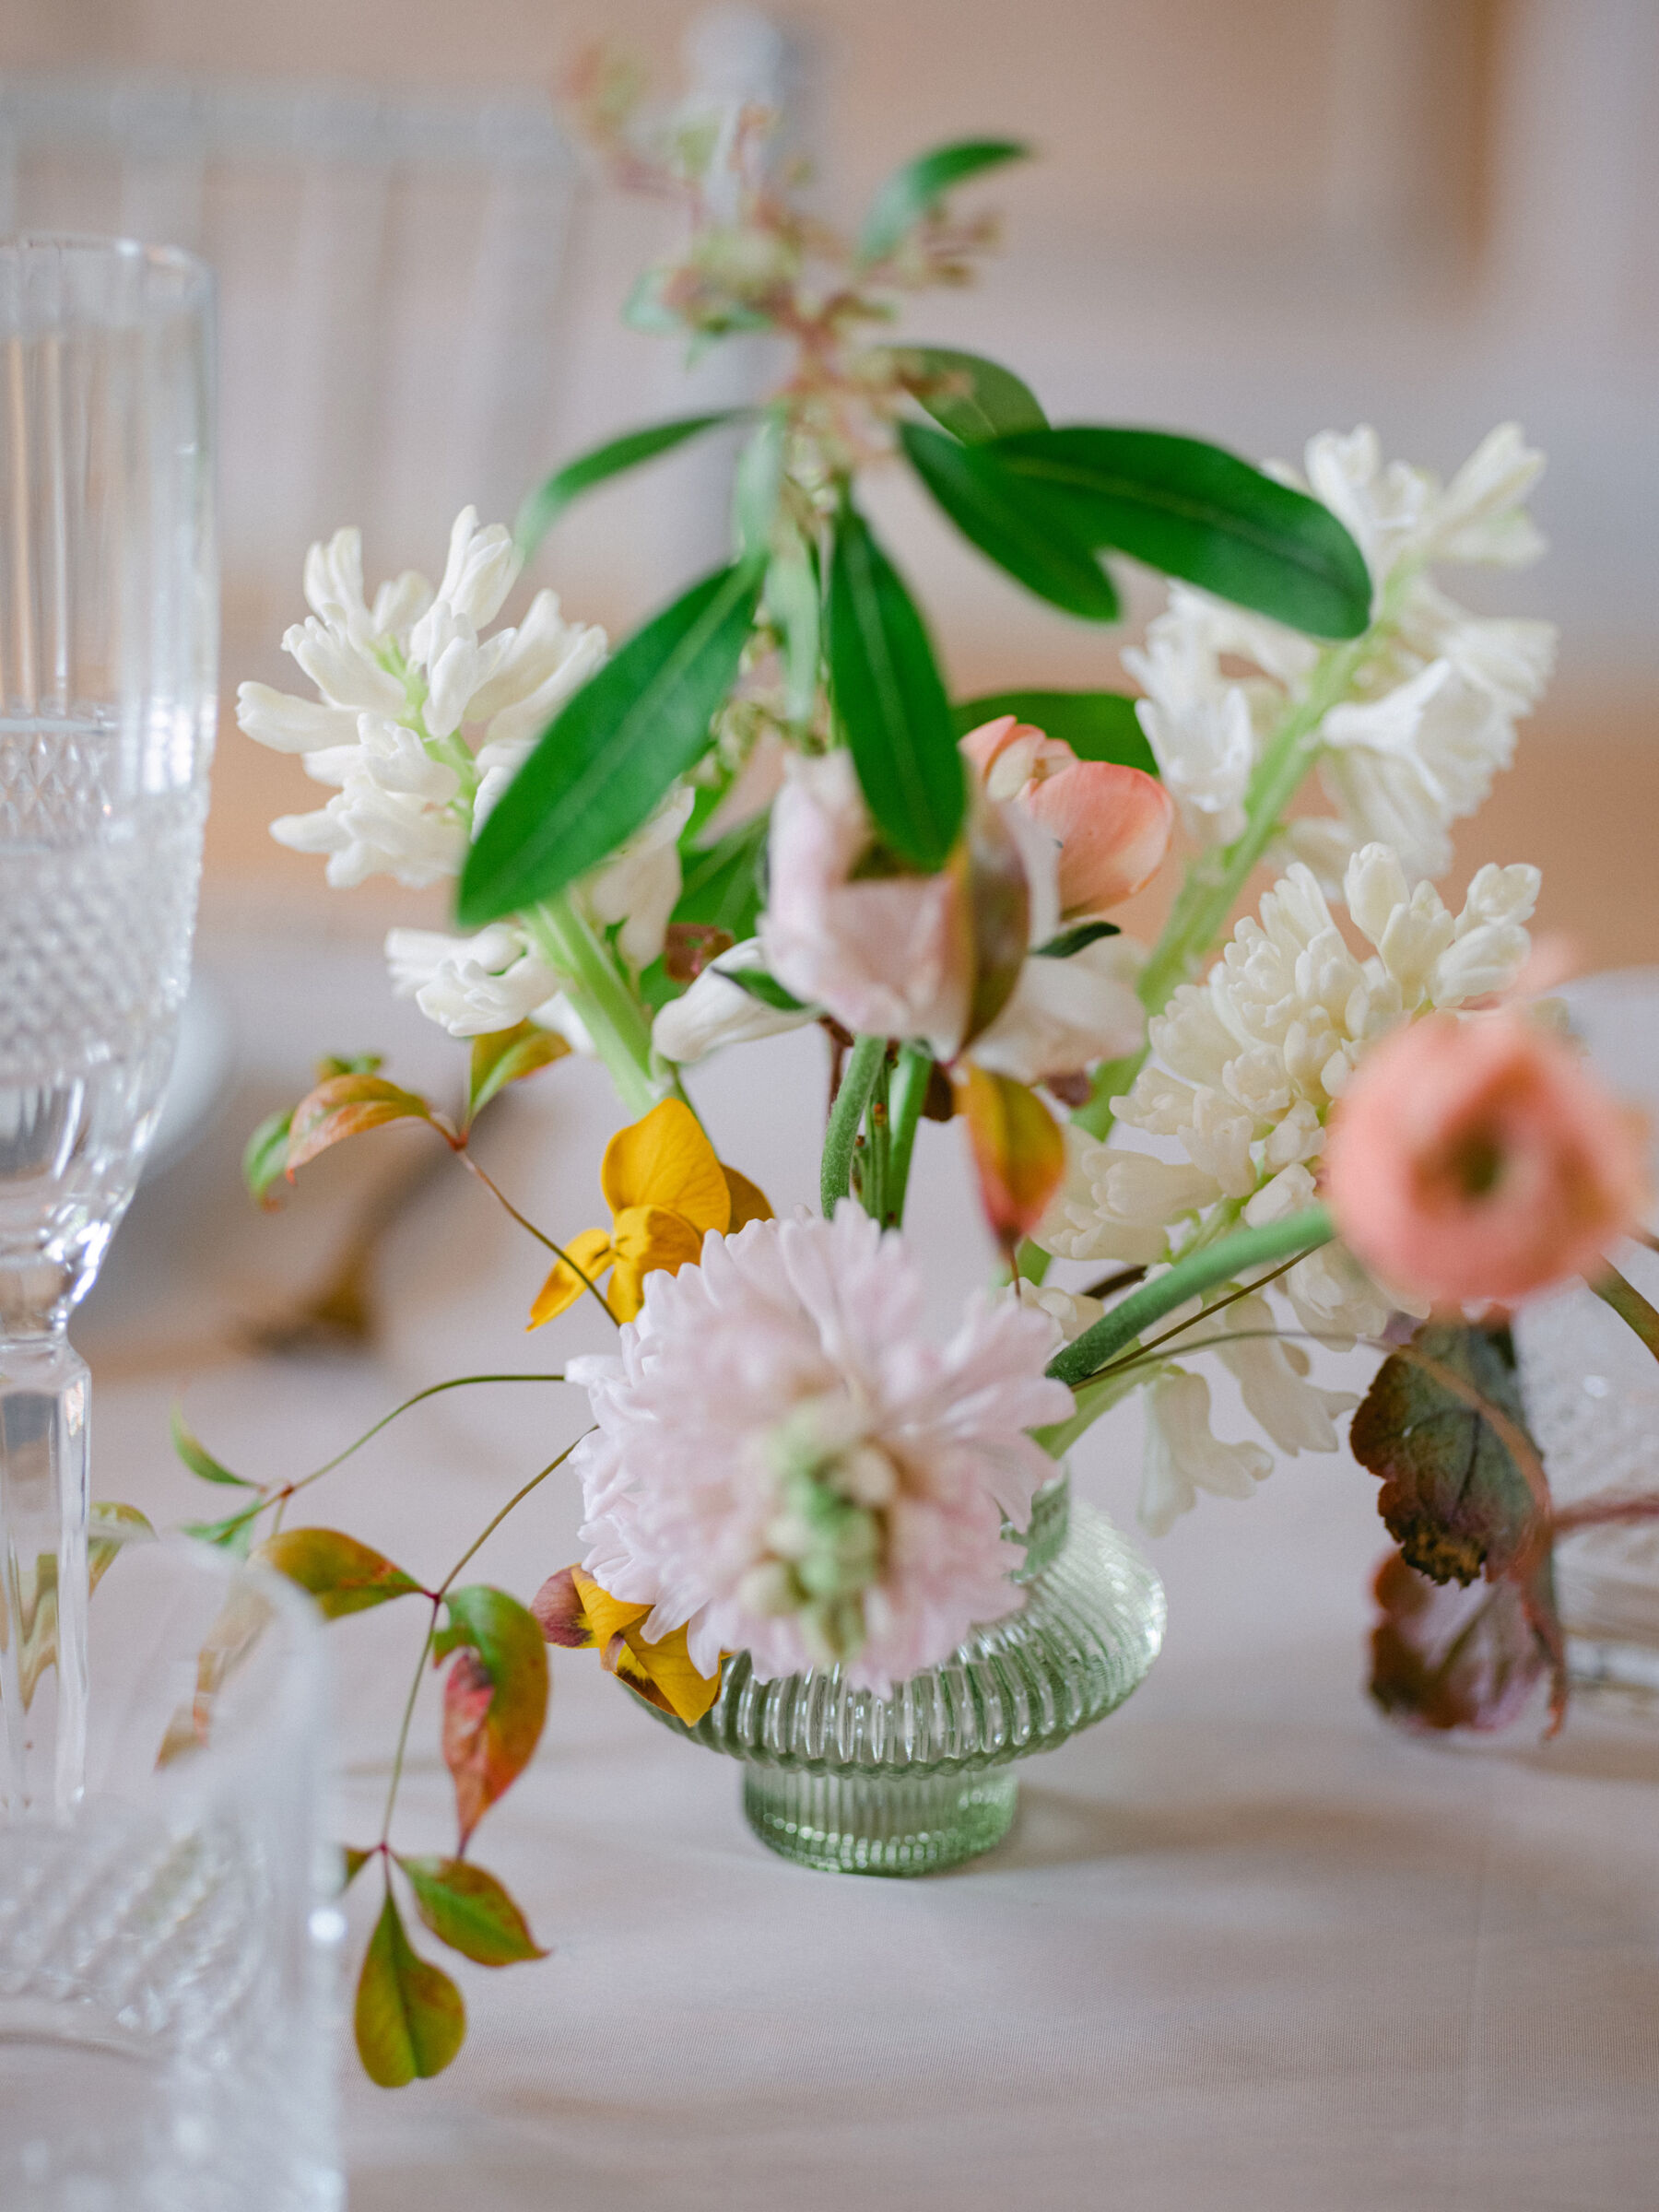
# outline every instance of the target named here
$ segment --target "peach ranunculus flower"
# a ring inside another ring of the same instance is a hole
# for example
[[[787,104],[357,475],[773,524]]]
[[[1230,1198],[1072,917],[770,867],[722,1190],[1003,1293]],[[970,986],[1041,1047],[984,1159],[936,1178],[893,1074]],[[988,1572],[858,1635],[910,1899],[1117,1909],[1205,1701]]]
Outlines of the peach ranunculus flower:
[[[1363,1057],[1333,1115],[1324,1162],[1326,1194],[1345,1241],[1381,1278],[1441,1302],[1486,1300],[1508,1302],[1594,1266],[1607,1244],[1635,1224],[1648,1194],[1642,1117],[1610,1097],[1565,1040],[1507,1010],[1466,1018],[1437,1014],[1392,1034]]]
[[[962,749],[979,772],[993,801],[1013,800],[1059,844],[1059,897],[1065,919],[1100,913],[1143,888],[1159,867],[1168,849],[1174,820],[1173,802],[1159,780],[1125,764],[1079,760],[1069,745],[1006,714],[977,727],[961,740]]]

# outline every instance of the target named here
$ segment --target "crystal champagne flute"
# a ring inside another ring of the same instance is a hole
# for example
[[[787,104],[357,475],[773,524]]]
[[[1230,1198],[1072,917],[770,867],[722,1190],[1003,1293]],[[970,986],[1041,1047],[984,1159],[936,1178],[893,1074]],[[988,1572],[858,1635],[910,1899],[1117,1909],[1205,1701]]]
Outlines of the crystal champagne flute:
[[[0,243],[0,1802],[7,1814],[68,1812],[82,1793],[87,1722],[88,1373],[65,1335],[132,1195],[162,1100],[187,983],[216,710],[217,573],[214,547],[212,278],[186,253],[92,239],[26,237]]]

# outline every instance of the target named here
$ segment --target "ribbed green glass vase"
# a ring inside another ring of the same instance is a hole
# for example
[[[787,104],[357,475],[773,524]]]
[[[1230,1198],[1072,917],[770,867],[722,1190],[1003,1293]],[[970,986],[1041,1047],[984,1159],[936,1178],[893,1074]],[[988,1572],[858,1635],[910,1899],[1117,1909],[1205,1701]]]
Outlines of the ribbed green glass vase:
[[[972,1633],[949,1660],[884,1694],[845,1687],[839,1667],[759,1682],[745,1653],[727,1662],[716,1703],[694,1728],[665,1719],[679,1734],[745,1762],[744,1809],[756,1834],[780,1854],[823,1870],[907,1876],[946,1867],[990,1849],[1008,1831],[1018,1788],[1011,1762],[1053,1747],[1116,1709],[1146,1676],[1160,1647],[1165,1617],[1163,1589],[1152,1569],[1098,1511],[1072,1501],[1065,1474],[1039,1494],[1026,1542],[1027,1563],[1013,1578],[1027,1589],[1023,1609]]]

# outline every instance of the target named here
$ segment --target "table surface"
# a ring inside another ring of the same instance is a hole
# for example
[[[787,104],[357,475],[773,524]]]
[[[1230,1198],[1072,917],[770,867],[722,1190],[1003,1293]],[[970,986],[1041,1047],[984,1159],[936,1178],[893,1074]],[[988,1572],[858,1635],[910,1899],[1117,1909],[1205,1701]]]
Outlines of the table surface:
[[[1528,1728],[1478,1747],[1409,1739],[1385,1726],[1363,1695],[1369,1573],[1384,1547],[1372,1482],[1345,1456],[1286,1460],[1248,1504],[1209,1500],[1150,1550],[1170,1594],[1167,1647],[1143,1690],[1099,1729],[1022,1770],[1021,1817],[1008,1842],[970,1868],[907,1883],[816,1875],[770,1856],[743,1825],[736,1766],[671,1738],[584,1654],[555,1654],[556,1693],[537,1761],[478,1833],[474,1854],[508,1881],[552,1957],[495,1974],[443,1956],[468,2001],[470,2041],[442,2078],[390,2096],[345,2072],[352,2212],[519,2211],[619,2202],[634,2212],[812,2212],[1108,2204],[1129,2212],[1602,2212],[1659,2205],[1659,1727],[1583,1703],[1553,1744]],[[241,1030],[238,1087],[195,1154],[143,1190],[76,1333],[95,1369],[95,1489],[171,1521],[204,1511],[204,1492],[171,1461],[166,1408],[182,1385],[192,1423],[222,1460],[262,1479],[305,1471],[425,1382],[483,1370],[552,1368],[605,1325],[579,1315],[526,1339],[522,1318],[541,1275],[536,1251],[446,1159],[397,1222],[376,1277],[377,1342],[359,1358],[273,1357],[253,1339],[317,1279],[349,1213],[412,1168],[428,1138],[418,1129],[380,1134],[317,1164],[283,1216],[258,1218],[235,1189],[235,1155],[256,1113],[298,1095],[315,1051],[382,1046],[402,1080],[453,1090],[460,1052],[388,995],[373,956],[318,942],[223,939],[203,948]],[[429,1581],[444,1571],[501,1501],[583,1425],[584,1402],[566,1386],[457,1391],[409,1415],[311,1496],[314,1520],[347,1526]],[[613,1113],[598,1070],[566,1062],[508,1099],[477,1143],[524,1209],[559,1234],[602,1218],[595,1170]],[[808,1129],[824,1075],[811,1034],[714,1062],[697,1093],[727,1153],[783,1205],[809,1195]],[[420,1624],[394,1606],[335,1627],[343,1837],[371,1839]],[[986,1265],[953,1131],[928,1130],[914,1206],[942,1320]],[[557,1476],[489,1542],[475,1571],[524,1594],[575,1555],[576,1500]],[[412,1851],[447,1849],[453,1817],[429,1702],[419,1714],[396,1837]],[[1077,1488],[1126,1523],[1137,1485],[1135,1415],[1127,1407],[1077,1454]],[[1242,1433],[1237,1404],[1218,1388],[1218,1429]],[[353,1898],[354,1946],[375,1900]]]

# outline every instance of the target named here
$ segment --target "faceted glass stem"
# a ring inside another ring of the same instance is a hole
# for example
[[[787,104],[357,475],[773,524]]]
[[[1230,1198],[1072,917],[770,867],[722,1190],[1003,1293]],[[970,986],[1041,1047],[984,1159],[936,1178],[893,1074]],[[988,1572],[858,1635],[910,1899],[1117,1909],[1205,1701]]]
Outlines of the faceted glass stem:
[[[67,1813],[81,1796],[86,1752],[89,1372],[61,1331],[0,1342],[0,1709],[5,1722],[5,1755],[0,1766],[0,1794],[7,1815]]]

